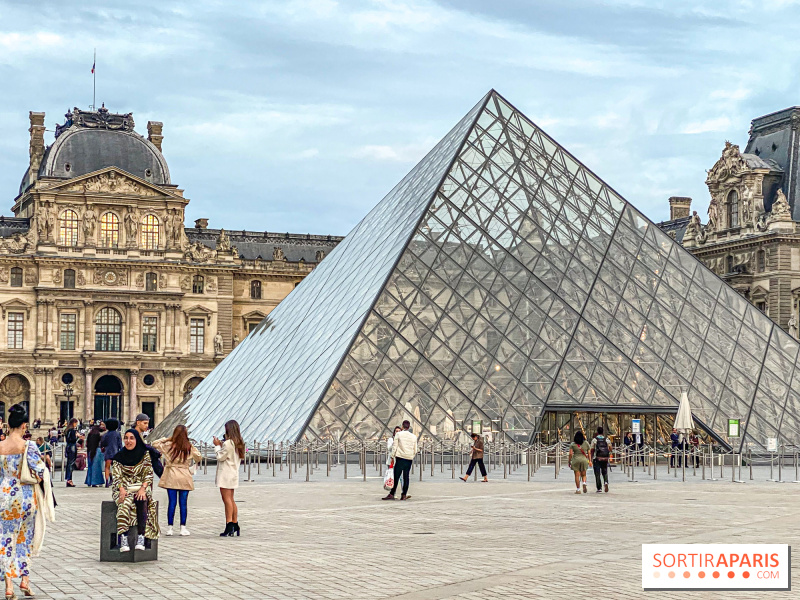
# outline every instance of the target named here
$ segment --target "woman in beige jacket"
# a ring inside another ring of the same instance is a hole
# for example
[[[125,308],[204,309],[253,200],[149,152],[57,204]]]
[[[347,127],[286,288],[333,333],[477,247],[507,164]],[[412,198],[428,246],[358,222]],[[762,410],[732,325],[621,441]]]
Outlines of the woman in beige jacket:
[[[197,448],[190,443],[188,436],[187,428],[183,425],[177,425],[174,430],[171,438],[165,438],[154,441],[151,445],[162,453],[164,461],[164,471],[159,483],[159,487],[167,489],[168,495],[168,527],[166,533],[167,537],[173,535],[173,527],[176,505],[180,504],[180,520],[181,526],[180,535],[187,536],[191,534],[186,527],[188,509],[187,504],[189,492],[194,489],[192,467],[192,463],[199,463],[202,457]]]
[[[227,536],[240,535],[240,528],[238,524],[238,510],[234,498],[234,490],[238,488],[239,476],[239,465],[245,454],[245,445],[241,435],[238,422],[230,419],[225,425],[225,434],[222,442],[217,437],[213,438],[217,460],[216,484],[220,491],[225,508],[226,522],[226,529],[219,535],[222,537]]]

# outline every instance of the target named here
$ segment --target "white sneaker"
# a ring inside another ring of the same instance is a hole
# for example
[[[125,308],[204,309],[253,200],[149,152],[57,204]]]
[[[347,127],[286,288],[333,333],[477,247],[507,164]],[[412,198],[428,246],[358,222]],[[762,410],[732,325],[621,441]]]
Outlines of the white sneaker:
[[[129,552],[130,550],[128,539],[127,535],[122,535],[120,539],[119,550],[121,553],[124,552]]]
[[[165,533],[166,536],[173,536],[173,527],[169,525]]]
[[[181,526],[180,533],[181,536],[189,536],[190,534],[189,530],[185,527],[187,526]]]
[[[145,544],[145,539],[144,535],[138,535],[136,544],[135,546],[135,550],[144,550],[146,549]]]

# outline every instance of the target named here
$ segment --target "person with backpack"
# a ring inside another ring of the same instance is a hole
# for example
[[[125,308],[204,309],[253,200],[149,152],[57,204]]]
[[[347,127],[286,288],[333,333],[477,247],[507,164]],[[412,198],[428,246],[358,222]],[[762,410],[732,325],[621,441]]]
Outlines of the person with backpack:
[[[608,466],[611,455],[609,441],[604,435],[604,430],[602,426],[598,426],[596,435],[591,443],[590,450],[590,459],[592,462],[596,480],[596,492],[601,493],[601,473],[603,479],[605,492],[609,492],[608,477]]]
[[[579,430],[575,434],[573,443],[570,446],[568,459],[570,466],[574,472],[576,488],[576,494],[581,494],[581,485],[582,483],[583,493],[587,493],[586,472],[591,463],[590,458],[590,449],[589,445],[586,441],[583,432]]]

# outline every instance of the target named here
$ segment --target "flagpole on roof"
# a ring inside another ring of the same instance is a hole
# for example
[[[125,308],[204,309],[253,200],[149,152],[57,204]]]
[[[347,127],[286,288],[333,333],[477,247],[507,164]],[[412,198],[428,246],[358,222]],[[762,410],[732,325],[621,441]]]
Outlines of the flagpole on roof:
[[[93,79],[93,99],[92,110],[96,110],[96,49],[95,47],[94,52],[92,71]]]

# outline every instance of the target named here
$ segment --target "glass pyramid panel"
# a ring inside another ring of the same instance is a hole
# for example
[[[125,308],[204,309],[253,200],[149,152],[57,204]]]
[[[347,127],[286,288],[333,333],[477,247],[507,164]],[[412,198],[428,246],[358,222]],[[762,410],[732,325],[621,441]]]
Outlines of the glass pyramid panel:
[[[229,418],[238,418],[248,440],[378,438],[407,417],[417,434],[448,441],[462,435],[474,417],[518,440],[531,440],[545,409],[675,410],[682,391],[687,392],[697,423],[731,445],[749,442],[761,450],[770,436],[791,444],[800,443],[800,364],[799,345],[496,93],[491,91],[416,168],[366,217],[327,259],[161,425],[187,422],[194,437],[206,440]],[[744,438],[726,440],[727,418],[741,418]]]

